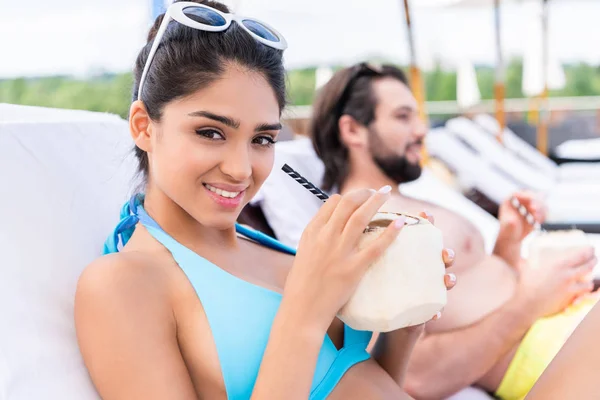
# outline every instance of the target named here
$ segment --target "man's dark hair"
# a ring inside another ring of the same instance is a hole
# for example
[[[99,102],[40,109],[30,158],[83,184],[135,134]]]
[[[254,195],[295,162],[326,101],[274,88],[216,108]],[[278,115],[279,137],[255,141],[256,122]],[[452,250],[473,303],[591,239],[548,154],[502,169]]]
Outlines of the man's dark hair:
[[[348,115],[364,126],[369,126],[375,118],[375,111],[377,104],[377,99],[373,89],[373,82],[378,79],[390,77],[396,79],[409,86],[405,73],[400,69],[392,65],[374,66],[362,63],[337,72],[332,78],[320,91],[314,103],[312,116],[309,128],[315,150],[325,165],[325,171],[322,186],[324,190],[329,191],[335,187],[340,190],[349,172],[348,159],[348,150],[340,140],[339,119],[344,115]]]

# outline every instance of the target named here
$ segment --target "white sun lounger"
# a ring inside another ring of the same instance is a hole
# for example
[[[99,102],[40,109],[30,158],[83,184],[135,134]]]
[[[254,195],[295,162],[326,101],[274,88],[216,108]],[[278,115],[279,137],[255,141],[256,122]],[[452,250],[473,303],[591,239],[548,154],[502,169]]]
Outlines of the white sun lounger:
[[[0,104],[0,228],[0,321],[0,398],[8,400],[90,400],[99,398],[89,378],[77,345],[73,317],[73,305],[76,282],[83,268],[94,259],[101,255],[103,242],[118,221],[120,208],[128,197],[135,165],[130,157],[132,145],[127,123],[115,115]]]
[[[600,159],[600,138],[593,138],[595,139],[575,140],[570,140],[565,142],[558,146],[555,151],[557,156],[563,159],[567,159],[599,161]]]
[[[464,117],[459,117],[447,121],[446,128],[476,149],[482,157],[488,160],[498,168],[502,169],[516,181],[521,182],[527,187],[551,195],[570,198],[585,196],[593,196],[600,201],[600,180],[596,181],[570,182],[559,181],[556,177],[536,169],[506,148],[502,146],[490,135],[472,121]]]
[[[575,162],[558,165],[509,129],[505,128],[503,135],[504,146],[533,167],[545,175],[562,182],[571,180],[575,181],[579,180],[600,182],[600,163],[593,163]],[[494,136],[499,129],[499,125],[496,119],[487,114],[479,114],[474,118],[474,122],[481,126],[488,135]],[[582,144],[588,146],[594,142],[593,138],[591,141],[585,140]]]
[[[468,148],[474,156],[470,161],[470,165],[476,165],[475,160],[479,159],[479,164],[491,166],[508,180],[521,188],[537,191],[545,197],[549,207],[548,222],[561,223],[595,223],[600,221],[600,211],[597,205],[600,200],[600,183],[584,182],[586,183],[572,182],[560,183],[541,172],[533,169],[505,148],[499,146],[491,136],[481,133],[479,127],[469,120],[461,117],[449,121],[444,129],[440,129],[456,143],[455,147],[462,146]],[[437,156],[446,162],[452,158],[451,151],[447,148],[439,146]],[[496,177],[485,178],[485,174],[478,170],[470,170],[470,175],[478,176],[480,180],[489,179],[496,181]],[[459,160],[460,163],[466,163],[466,160]],[[506,196],[511,195],[507,191]],[[436,148],[435,143],[431,146]]]

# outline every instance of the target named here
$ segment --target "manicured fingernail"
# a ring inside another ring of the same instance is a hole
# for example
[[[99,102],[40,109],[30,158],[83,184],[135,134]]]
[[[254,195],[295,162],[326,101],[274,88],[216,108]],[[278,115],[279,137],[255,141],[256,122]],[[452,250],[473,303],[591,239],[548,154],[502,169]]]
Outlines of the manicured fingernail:
[[[435,320],[439,320],[442,316],[442,313],[441,312],[437,312],[435,318]]]
[[[405,225],[406,219],[404,216],[402,216],[400,217],[394,221],[394,226],[396,229],[400,229],[401,228]]]
[[[456,279],[457,279],[455,274],[451,273],[450,273],[446,275],[448,276],[448,278],[452,284],[456,283]]]
[[[453,249],[446,249],[448,257],[452,260],[454,260],[455,256],[455,253]]]
[[[391,192],[392,188],[390,185],[386,185],[381,188],[380,188],[378,192],[382,194],[386,194]]]

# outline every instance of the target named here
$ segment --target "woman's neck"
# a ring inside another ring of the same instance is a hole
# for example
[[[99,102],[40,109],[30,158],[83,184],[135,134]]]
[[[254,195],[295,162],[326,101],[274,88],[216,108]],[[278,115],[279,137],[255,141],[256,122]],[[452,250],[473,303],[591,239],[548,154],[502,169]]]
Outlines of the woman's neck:
[[[238,247],[239,243],[234,225],[225,229],[220,229],[203,225],[195,219],[185,210],[162,192],[158,190],[153,190],[149,189],[146,193],[144,201],[144,208],[163,230],[181,244],[196,251],[201,249],[212,248],[226,248],[230,249]]]

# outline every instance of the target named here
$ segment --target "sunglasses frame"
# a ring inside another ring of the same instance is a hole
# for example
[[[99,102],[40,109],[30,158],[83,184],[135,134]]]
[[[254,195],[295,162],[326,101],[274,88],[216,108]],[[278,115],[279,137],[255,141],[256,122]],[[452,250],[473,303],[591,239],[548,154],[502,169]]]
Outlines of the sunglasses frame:
[[[358,79],[364,76],[377,77],[382,75],[382,67],[378,65],[365,62],[363,62],[354,66],[346,85],[343,90],[338,102],[338,117],[342,116],[347,103],[352,93],[354,86]]]
[[[214,8],[201,4],[193,2],[178,2],[170,5],[167,10],[155,37],[141,77],[138,92],[138,100],[141,100],[142,89],[150,66],[164,34],[170,22],[174,20],[183,25],[195,29],[211,32],[220,32],[228,30],[233,20],[256,40],[268,46],[282,51],[287,48],[287,43],[284,37],[275,29],[268,24],[255,18],[245,17],[230,13],[224,13]],[[204,24],[194,20],[188,16],[183,12],[188,8],[204,8],[216,13],[224,19],[225,24],[220,26],[215,26]],[[250,21],[258,23],[266,28],[277,37],[279,41],[273,41],[265,39],[253,32],[245,26],[244,21]]]

